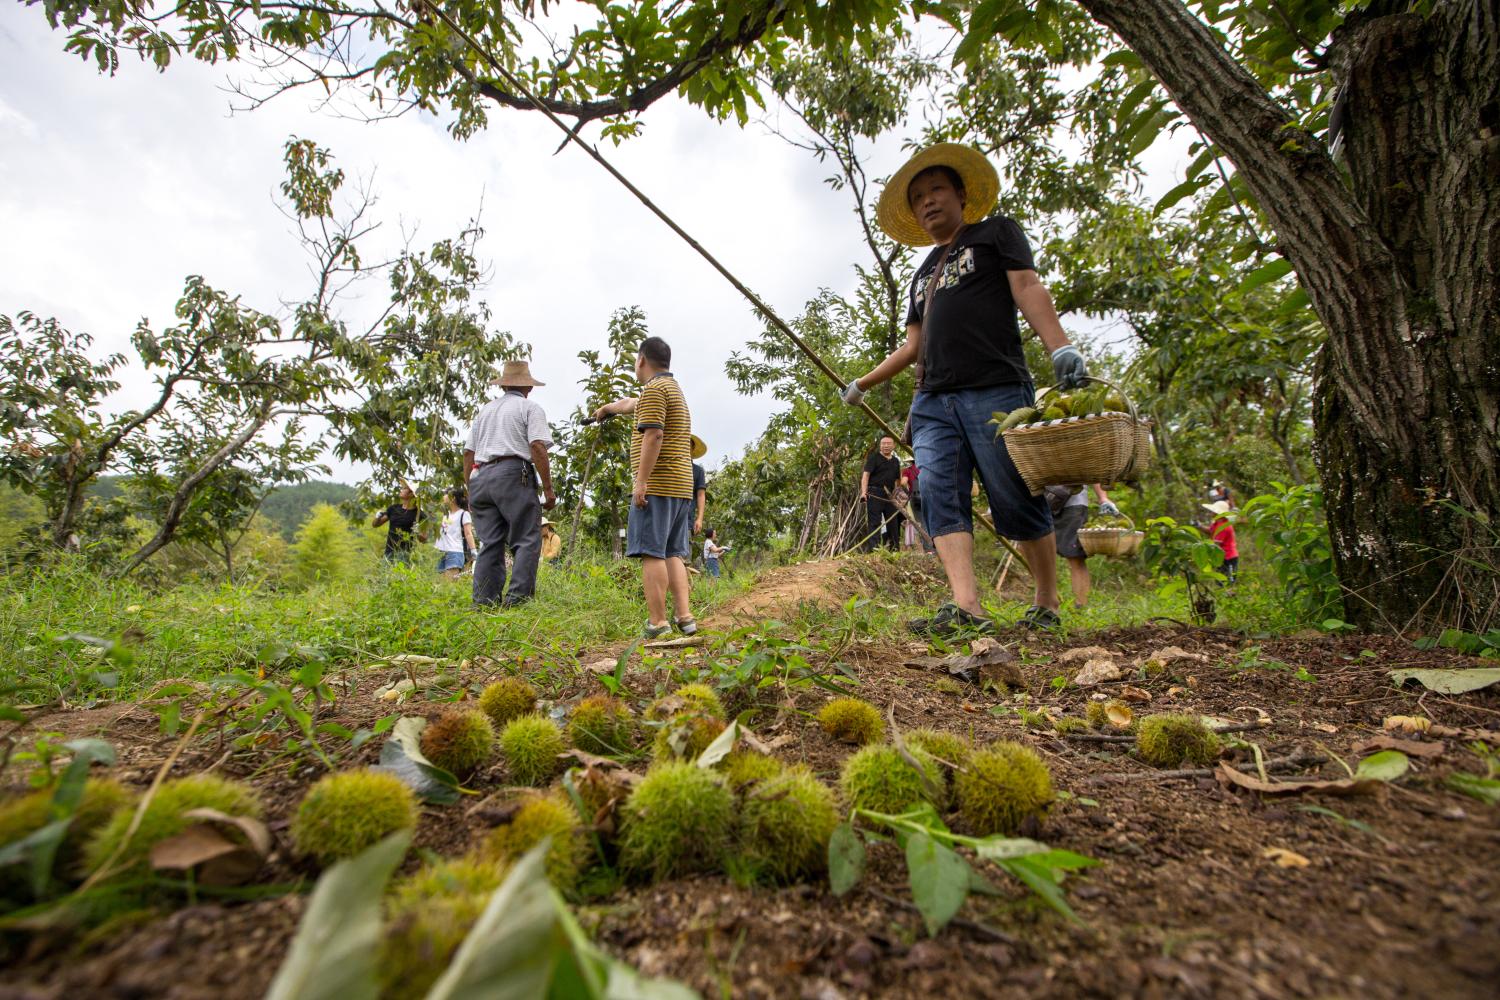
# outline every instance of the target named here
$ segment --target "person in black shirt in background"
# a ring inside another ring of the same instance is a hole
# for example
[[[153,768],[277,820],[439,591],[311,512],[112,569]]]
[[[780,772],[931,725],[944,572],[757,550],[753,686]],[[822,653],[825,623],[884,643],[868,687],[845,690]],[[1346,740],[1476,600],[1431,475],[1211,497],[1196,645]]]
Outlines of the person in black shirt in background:
[[[862,546],[865,551],[872,551],[880,541],[889,549],[898,551],[900,544],[900,528],[903,517],[890,497],[901,475],[900,460],[894,456],[895,440],[889,436],[883,436],[879,442],[878,449],[870,453],[863,468],[860,493],[867,506],[867,533]]]
[[[409,485],[403,482],[400,489],[400,500],[376,516],[373,522],[374,528],[389,524],[383,558],[388,562],[407,564],[410,560],[414,537],[425,543],[427,539],[426,531],[417,527],[424,516],[417,505],[414,492]]]

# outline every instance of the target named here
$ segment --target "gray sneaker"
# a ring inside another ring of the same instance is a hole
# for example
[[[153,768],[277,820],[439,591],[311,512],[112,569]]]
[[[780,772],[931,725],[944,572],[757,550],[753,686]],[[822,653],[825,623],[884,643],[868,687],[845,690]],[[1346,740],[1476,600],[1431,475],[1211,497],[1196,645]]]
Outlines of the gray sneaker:
[[[667,634],[671,631],[671,624],[654,625],[648,620],[643,627],[643,637],[647,640],[656,640]]]
[[[924,618],[913,619],[908,622],[908,629],[915,634],[941,637],[945,638],[960,635],[986,635],[993,634],[995,630],[993,622],[989,619],[975,615],[949,601],[941,606],[934,615]]]
[[[672,624],[682,635],[687,636],[695,635],[698,631],[698,625],[695,619],[691,615],[683,618],[676,618],[672,619]]]
[[[1062,621],[1058,613],[1041,606],[1032,606],[1017,623],[1021,627],[1029,630],[1044,631],[1053,631],[1061,627]]]

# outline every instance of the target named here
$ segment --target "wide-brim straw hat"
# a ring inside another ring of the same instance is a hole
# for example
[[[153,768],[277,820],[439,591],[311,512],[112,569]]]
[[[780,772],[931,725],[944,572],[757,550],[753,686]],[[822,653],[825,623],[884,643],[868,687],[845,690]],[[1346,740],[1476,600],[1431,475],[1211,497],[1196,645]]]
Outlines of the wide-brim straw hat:
[[[964,223],[972,224],[986,217],[997,202],[1000,184],[996,170],[986,157],[973,147],[954,143],[939,143],[920,151],[910,159],[890,178],[880,196],[876,212],[878,224],[892,238],[905,245],[917,247],[931,245],[935,241],[921,226],[908,202],[908,187],[918,174],[934,166],[946,166],[956,170],[965,187]]]
[[[695,434],[691,434],[691,458],[696,459],[703,457],[706,453],[708,448],[705,442]]]
[[[504,361],[502,373],[499,378],[493,380],[492,384],[504,387],[544,387],[545,383],[535,380],[530,373],[528,362],[523,360]]]
[[[1220,500],[1212,503],[1200,505],[1205,509],[1216,515],[1225,515],[1231,508],[1227,501]]]

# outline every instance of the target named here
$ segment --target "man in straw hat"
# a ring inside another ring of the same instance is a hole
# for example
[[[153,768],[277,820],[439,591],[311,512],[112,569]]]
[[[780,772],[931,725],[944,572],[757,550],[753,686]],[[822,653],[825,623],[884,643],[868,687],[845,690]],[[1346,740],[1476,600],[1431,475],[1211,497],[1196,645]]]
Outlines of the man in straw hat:
[[[915,632],[937,634],[994,629],[981,606],[973,566],[973,534],[970,486],[975,471],[986,490],[999,533],[1016,541],[1035,578],[1034,603],[1019,623],[1028,628],[1050,629],[1059,626],[1056,551],[1051,517],[1045,499],[1031,495],[989,422],[994,411],[1009,411],[1034,403],[1034,388],[1024,355],[1016,314],[1018,309],[1049,351],[1059,385],[1070,389],[1086,375],[1084,360],[1063,331],[1050,296],[1038,278],[1027,238],[1014,220],[1001,216],[985,218],[997,201],[1000,179],[990,162],[974,148],[946,142],[927,148],[910,159],[888,182],[877,205],[877,220],[890,237],[909,246],[937,245],[916,271],[909,291],[906,342],[874,369],[849,383],[843,398],[856,405],[867,391],[916,363],[917,389],[911,412],[912,441],[922,479],[926,526],[934,538],[953,596],[933,615],[909,623]]]
[[[692,534],[702,534],[706,502],[706,470],[698,460],[706,455],[707,445],[697,434],[690,434],[693,483],[694,507],[694,517]]]
[[[687,568],[694,499],[691,418],[683,392],[670,371],[672,349],[662,338],[653,336],[641,342],[634,371],[643,388],[639,395],[601,405],[592,415],[595,420],[619,414],[635,414],[630,451],[633,484],[632,501],[627,524],[627,557],[641,559],[643,588],[649,615],[642,634],[648,639],[660,638],[674,626],[686,636],[697,633],[697,624],[689,608],[690,583]],[[676,614],[669,621],[665,598],[670,590]]]
[[[492,382],[505,390],[500,397],[485,404],[477,414],[464,454],[465,475],[468,482],[471,516],[481,547],[474,569],[473,598],[476,607],[516,606],[533,596],[541,547],[541,510],[554,508],[556,500],[551,479],[548,451],[553,441],[543,407],[527,398],[532,388],[545,384],[532,378],[527,361],[506,361],[501,376]],[[509,586],[505,589],[505,550],[514,553]],[[538,480],[546,498],[539,504],[537,494]]]

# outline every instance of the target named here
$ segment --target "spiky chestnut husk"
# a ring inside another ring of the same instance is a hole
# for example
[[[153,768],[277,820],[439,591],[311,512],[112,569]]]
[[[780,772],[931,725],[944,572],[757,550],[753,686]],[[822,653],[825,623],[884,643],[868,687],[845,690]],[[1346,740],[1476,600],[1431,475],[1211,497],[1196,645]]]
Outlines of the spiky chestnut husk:
[[[661,762],[679,759],[693,761],[726,729],[726,724],[720,719],[694,711],[685,711],[671,718],[658,729],[652,745],[652,757],[654,761]],[[680,755],[673,743],[674,735],[685,740]]]
[[[785,769],[784,765],[774,757],[751,750],[741,749],[732,751],[723,758],[716,766],[728,781],[731,787],[738,790],[753,782],[762,782],[780,775]]]
[[[923,751],[934,757],[947,773],[951,773],[953,766],[963,766],[974,749],[967,739],[954,733],[928,728],[922,728],[903,733],[902,737],[908,747]]]
[[[427,866],[393,886],[386,905],[388,919],[377,955],[377,972],[382,998],[422,997],[439,977],[506,874],[507,867],[470,857]]]
[[[717,693],[706,684],[696,683],[681,686],[669,694],[655,700],[646,710],[646,717],[654,721],[663,721],[684,711],[705,715],[724,721],[727,717],[724,707]]]
[[[961,816],[974,835],[981,836],[995,834],[1014,835],[1028,817],[1042,817],[1055,797],[1049,771],[1035,752],[1017,743],[1000,741],[973,752],[963,770],[954,775],[954,794]]]
[[[322,866],[356,855],[396,830],[413,828],[417,821],[417,804],[411,788],[391,773],[367,768],[327,775],[310,788],[301,801],[290,828],[291,836],[297,853],[311,856]]]
[[[851,807],[889,814],[897,814],[910,810],[924,801],[940,809],[946,801],[946,779],[940,767],[920,750],[911,750],[912,755],[923,767],[927,780],[893,747],[881,745],[864,747],[846,759],[840,775],[840,787],[847,804]]]
[[[558,771],[560,764],[558,757],[567,748],[562,732],[553,721],[539,714],[533,714],[516,719],[507,724],[500,737],[500,747],[513,781],[518,784],[538,786],[546,784]]]
[[[1053,728],[1056,733],[1063,734],[1080,732],[1089,728],[1087,722],[1083,719],[1063,716],[1053,720]]]
[[[516,718],[532,713],[536,708],[537,693],[530,683],[519,677],[504,677],[488,685],[480,695],[478,702],[480,708],[497,728],[501,728]]]
[[[1168,713],[1149,716],[1139,722],[1136,738],[1136,748],[1142,760],[1159,767],[1175,767],[1185,763],[1207,765],[1216,760],[1220,751],[1220,739],[1196,715]]]
[[[597,695],[582,699],[574,709],[568,723],[567,734],[573,746],[590,753],[602,755],[627,753],[633,748],[635,727],[633,718],[627,705],[619,699],[603,695]]]
[[[843,697],[832,700],[821,709],[817,718],[821,727],[827,735],[842,742],[861,745],[879,742],[884,736],[885,727],[878,710],[866,702],[852,697]]]
[[[795,765],[749,789],[743,798],[740,810],[739,853],[753,871],[771,882],[786,883],[816,875],[826,867],[829,839],[840,818],[833,791],[817,780],[805,765]]]
[[[126,845],[111,866],[111,881],[144,874],[151,849],[158,843],[180,833],[193,822],[181,814],[194,809],[211,808],[230,815],[259,819],[264,810],[255,790],[248,785],[208,774],[199,774],[164,782],[151,799],[134,834],[126,842],[126,834],[134,815],[134,810],[117,810],[89,841],[85,850],[86,861],[89,871],[95,871],[112,857],[121,844]]]
[[[651,768],[630,795],[621,812],[619,867],[632,879],[653,881],[696,872],[714,870],[720,866],[731,843],[735,822],[735,801],[723,778],[715,772],[686,762],[662,763]]]
[[[468,777],[493,757],[495,745],[495,732],[490,720],[483,712],[476,709],[457,708],[449,710],[423,729],[420,741],[421,751],[430,763],[461,778]]]
[[[82,873],[84,851],[89,838],[107,822],[115,812],[133,801],[133,794],[112,778],[88,778],[71,822],[54,859],[53,873],[66,879]],[[52,821],[51,808],[54,789],[46,788],[0,803],[0,848],[34,833]],[[12,865],[0,869],[0,897],[31,898],[24,866]]]
[[[494,829],[487,838],[484,850],[486,856],[510,862],[516,860],[547,837],[552,837],[545,862],[547,878],[562,892],[572,892],[586,861],[584,834],[578,813],[571,803],[556,795],[533,793],[528,796],[509,822]]]

